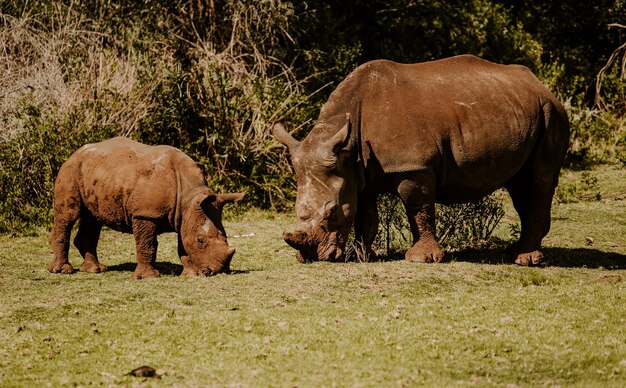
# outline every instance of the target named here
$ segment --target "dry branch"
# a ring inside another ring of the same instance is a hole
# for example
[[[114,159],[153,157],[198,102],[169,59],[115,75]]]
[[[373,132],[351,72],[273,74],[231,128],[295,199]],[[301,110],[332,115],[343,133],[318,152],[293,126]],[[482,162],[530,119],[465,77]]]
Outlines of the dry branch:
[[[603,80],[604,76],[614,63],[618,63],[621,55],[621,63],[620,76],[622,79],[626,79],[626,42],[613,51],[607,62],[598,73],[596,77],[595,94],[594,105],[599,109],[603,110],[607,109],[607,105],[604,101],[602,94]],[[626,28],[626,26],[616,23],[608,24],[608,27]]]

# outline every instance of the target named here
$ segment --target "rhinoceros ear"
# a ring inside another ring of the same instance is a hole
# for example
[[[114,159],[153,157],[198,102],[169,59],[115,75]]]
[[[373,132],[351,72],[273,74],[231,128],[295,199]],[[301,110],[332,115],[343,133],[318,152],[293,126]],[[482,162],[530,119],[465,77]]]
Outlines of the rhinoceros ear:
[[[222,204],[233,202],[238,202],[243,199],[246,193],[228,193],[224,194],[217,194],[216,198],[217,202],[224,203]]]
[[[243,199],[246,193],[227,193],[225,194],[209,194],[201,201],[200,206],[203,211],[208,214],[211,205],[218,209],[222,209],[224,205],[228,203],[237,202]]]
[[[335,153],[339,150],[345,148],[348,144],[350,139],[351,125],[350,118],[350,114],[346,112],[346,124],[334,135],[330,139],[325,142],[328,148],[332,149]]]
[[[277,140],[281,143],[286,146],[291,150],[299,144],[299,141],[294,138],[287,131],[282,123],[275,123],[272,128],[272,134],[276,140]]]
[[[229,203],[237,202],[241,201],[244,197],[246,193],[227,193],[225,194],[217,194],[214,203],[216,207],[221,208],[226,204]]]

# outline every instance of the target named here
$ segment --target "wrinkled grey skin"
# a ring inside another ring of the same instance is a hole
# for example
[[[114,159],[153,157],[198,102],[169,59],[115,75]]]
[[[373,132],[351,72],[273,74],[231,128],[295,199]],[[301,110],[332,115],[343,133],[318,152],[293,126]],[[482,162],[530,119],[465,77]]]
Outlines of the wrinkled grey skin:
[[[137,279],[160,276],[153,266],[156,260],[157,246],[157,234],[175,231],[178,235],[178,252],[184,268],[182,274],[189,276],[207,275],[223,272],[228,272],[235,248],[228,245],[221,219],[223,204],[241,200],[244,194],[217,194],[207,187],[205,178],[196,163],[176,148],[165,146],[150,146],[120,137],[98,143],[85,145],[75,152],[61,167],[57,176],[54,189],[54,226],[49,238],[53,253],[53,259],[47,268],[52,273],[70,273],[74,271],[68,260],[69,238],[73,224],[80,219],[80,224],[74,243],[84,260],[79,270],[87,272],[103,272],[107,267],[99,262],[96,250],[101,229],[104,224],[114,230],[135,235],[137,267],[132,276]]]
[[[500,65],[467,55],[435,61],[410,65],[381,60],[366,63],[355,70],[339,85],[322,108],[316,124],[304,140],[296,141],[280,123],[273,127],[273,137],[288,147],[297,179],[296,227],[282,236],[297,252],[298,261],[342,260],[349,230],[354,224],[356,240],[361,242],[370,258],[374,255],[371,248],[378,226],[376,198],[380,192],[397,193],[404,203],[413,237],[413,245],[405,254],[406,260],[420,262],[440,262],[444,256],[435,238],[435,203],[451,204],[475,201],[503,186],[508,190],[521,220],[521,237],[507,251],[519,265],[540,264],[543,258],[540,248],[542,239],[549,232],[551,202],[569,142],[569,126],[566,114],[561,104],[526,67],[515,65]]]

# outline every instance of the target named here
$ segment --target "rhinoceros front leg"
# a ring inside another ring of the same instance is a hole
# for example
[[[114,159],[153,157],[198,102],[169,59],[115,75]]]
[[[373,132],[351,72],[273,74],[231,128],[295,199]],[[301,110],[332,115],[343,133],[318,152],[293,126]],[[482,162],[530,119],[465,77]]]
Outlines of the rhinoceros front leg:
[[[200,276],[202,273],[198,269],[193,263],[189,257],[189,256],[183,245],[182,238],[179,233],[178,238],[178,254],[181,261],[183,265],[183,270],[180,276],[190,276],[188,277]]]
[[[377,205],[377,194],[363,193],[358,196],[356,219],[355,217],[355,242],[358,244],[362,244],[362,252],[365,256],[365,261],[374,261],[378,258],[376,254],[371,248],[377,234],[379,221]]]
[[[136,252],[137,266],[132,276],[136,279],[148,278],[152,278],[160,276],[160,273],[152,266],[156,261],[156,256],[158,244],[157,237],[157,225],[154,221],[145,219],[133,219],[133,232],[136,244]]]
[[[428,172],[422,172],[401,180],[398,185],[397,189],[400,197],[404,203],[413,238],[413,246],[405,253],[405,259],[409,261],[426,263],[439,262],[443,259],[444,254],[437,242],[435,236],[435,207],[434,203],[435,193],[435,183],[434,175]]]
[[[79,270],[83,272],[96,273],[106,272],[107,267],[99,262],[97,255],[97,247],[100,234],[103,225],[90,215],[81,217],[78,231],[74,240],[74,245],[79,251],[84,260],[83,264],[80,266]]]

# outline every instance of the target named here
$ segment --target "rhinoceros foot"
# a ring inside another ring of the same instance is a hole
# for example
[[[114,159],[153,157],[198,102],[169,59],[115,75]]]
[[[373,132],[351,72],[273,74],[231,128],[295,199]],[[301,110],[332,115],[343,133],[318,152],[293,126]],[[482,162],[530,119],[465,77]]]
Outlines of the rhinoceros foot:
[[[133,273],[132,277],[135,279],[139,279],[154,278],[161,276],[160,275],[159,271],[154,268],[153,267],[139,264],[136,269]]]
[[[542,252],[537,250],[531,252],[525,253],[518,253],[515,258],[515,263],[521,266],[539,265],[542,264],[544,256]]]
[[[106,271],[107,270],[107,266],[102,264],[98,262],[89,261],[85,261],[79,268],[80,272],[95,273],[101,273]]]
[[[55,259],[50,262],[50,263],[47,268],[49,272],[53,273],[57,273],[70,274],[74,272],[74,269],[69,262]]]
[[[509,256],[510,260],[514,261],[518,265],[522,266],[541,265],[543,262],[544,256],[542,252],[538,249],[530,248],[526,246],[518,241],[508,246],[505,250],[506,254]]]
[[[416,244],[405,253],[405,260],[412,262],[426,263],[441,262],[444,256],[444,252],[441,250],[436,242],[432,243],[421,243],[419,242]]]

